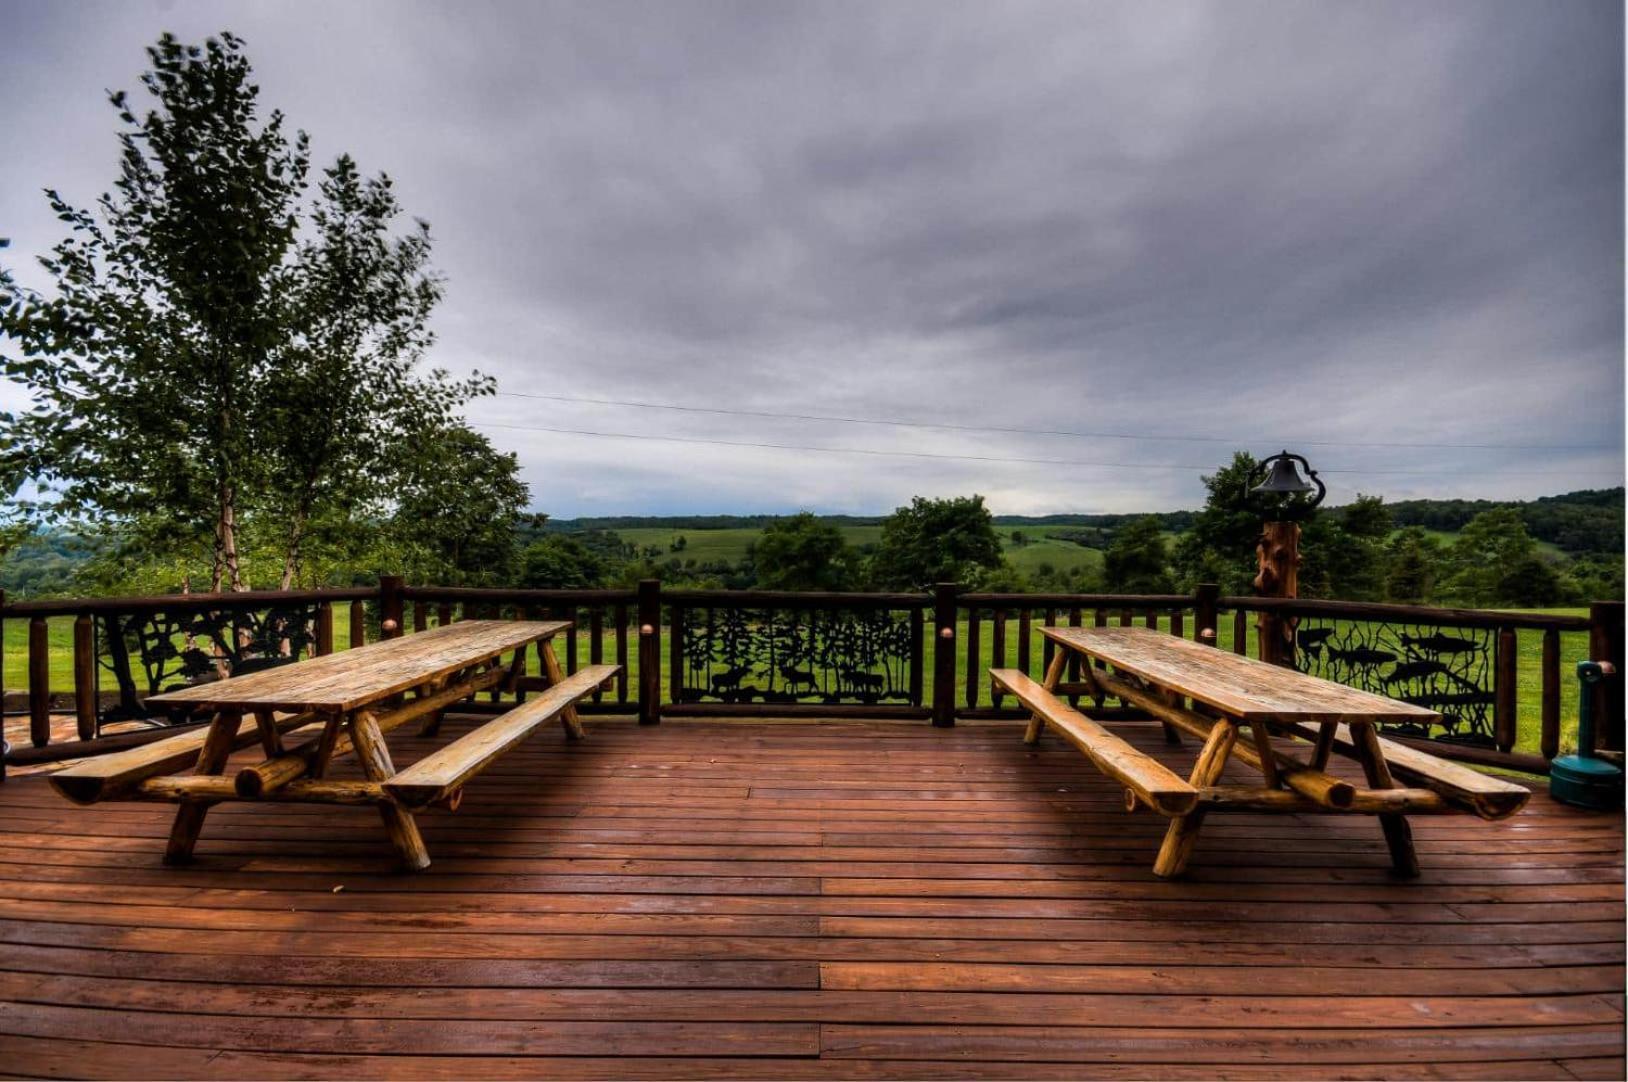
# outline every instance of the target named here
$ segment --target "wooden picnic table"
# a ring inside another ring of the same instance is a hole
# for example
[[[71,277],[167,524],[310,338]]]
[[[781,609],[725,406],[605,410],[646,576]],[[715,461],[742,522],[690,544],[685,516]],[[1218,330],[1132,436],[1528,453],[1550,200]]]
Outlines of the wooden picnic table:
[[[618,673],[617,665],[594,665],[565,677],[550,640],[571,625],[568,621],[468,620],[308,660],[155,695],[147,702],[214,711],[207,728],[86,762],[52,775],[52,785],[79,804],[108,800],[164,800],[179,804],[164,859],[172,865],[190,860],[209,807],[232,800],[375,805],[406,867],[417,870],[431,863],[412,812],[433,804],[456,808],[464,784],[547,720],[558,716],[570,740],[584,735],[574,704]],[[482,691],[523,689],[537,686],[543,693],[509,710],[401,772],[394,768],[384,736],[393,729],[421,718],[424,734],[434,734],[447,707]],[[259,740],[265,758],[228,778],[223,775],[232,750]],[[367,780],[330,780],[324,776],[335,757],[357,753]],[[527,651],[535,642],[542,662],[543,679],[525,677]],[[170,774],[192,760],[192,774]]]
[[[1439,717],[1433,711],[1147,628],[1046,628],[1041,632],[1058,646],[1042,685],[1016,670],[993,669],[990,676],[1032,711],[1025,741],[1033,744],[1048,726],[1064,735],[1104,771],[1126,785],[1128,807],[1146,806],[1172,818],[1153,869],[1158,876],[1178,876],[1188,864],[1206,814],[1215,810],[1377,814],[1397,873],[1411,877],[1420,872],[1406,815],[1466,811],[1492,820],[1515,813],[1531,795],[1527,789],[1380,737],[1377,726],[1388,723],[1432,724]],[[1162,722],[1168,742],[1178,745],[1183,732],[1204,741],[1189,778],[1185,780],[1064,701],[1068,695],[1118,699]],[[1362,764],[1368,787],[1362,789],[1327,772],[1331,755],[1337,750]],[[1261,786],[1220,785],[1226,762],[1234,759],[1262,773]],[[1285,749],[1283,737],[1303,739],[1310,746],[1304,760]],[[1063,680],[1071,667],[1079,669],[1076,683]],[[1398,774],[1420,787],[1400,785]]]

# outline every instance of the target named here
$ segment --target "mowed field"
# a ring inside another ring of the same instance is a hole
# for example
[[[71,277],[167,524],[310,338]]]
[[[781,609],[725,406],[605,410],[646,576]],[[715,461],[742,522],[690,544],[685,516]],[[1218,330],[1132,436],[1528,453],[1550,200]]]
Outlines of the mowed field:
[[[746,558],[749,546],[761,537],[762,530],[754,528],[679,530],[664,528],[630,528],[613,531],[627,542],[642,550],[651,547],[659,548],[661,561],[673,558],[696,561],[698,565],[717,562],[738,563]],[[997,526],[1007,560],[1018,570],[1027,573],[1038,570],[1042,564],[1049,564],[1060,572],[1077,568],[1096,569],[1102,566],[1103,552],[1049,536],[1045,527]],[[838,525],[847,543],[855,548],[880,542],[881,526]],[[1013,542],[1013,531],[1022,533],[1028,542],[1020,546]],[[682,536],[686,544],[682,551],[672,553],[671,547]]]

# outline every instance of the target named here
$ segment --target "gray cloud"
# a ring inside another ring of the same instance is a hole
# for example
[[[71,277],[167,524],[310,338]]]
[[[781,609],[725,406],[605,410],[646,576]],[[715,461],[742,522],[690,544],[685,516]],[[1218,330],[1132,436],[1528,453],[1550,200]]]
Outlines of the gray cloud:
[[[0,223],[20,264],[57,235],[37,190],[52,184],[86,201],[113,178],[113,125],[100,88],[135,85],[143,45],[166,27],[194,37],[228,27],[247,37],[267,99],[312,133],[320,156],[346,150],[396,177],[406,206],[432,221],[451,291],[438,320],[437,363],[494,372],[507,390],[1015,427],[1228,437],[1261,453],[1306,440],[1597,445],[1597,450],[1457,450],[1308,446],[1341,495],[1526,495],[1621,482],[1623,465],[1623,72],[1621,7],[1612,3],[1360,3],[417,4],[57,5],[0,0],[0,99],[9,103],[0,168]],[[499,397],[471,408],[474,422],[962,455],[1178,464],[1167,471],[872,457],[599,439],[489,428],[495,442],[520,452],[539,505],[558,514],[690,510],[884,510],[918,492],[982,491],[1005,511],[1136,509],[1196,503],[1199,465],[1221,461],[1233,444],[934,431],[695,415]]]

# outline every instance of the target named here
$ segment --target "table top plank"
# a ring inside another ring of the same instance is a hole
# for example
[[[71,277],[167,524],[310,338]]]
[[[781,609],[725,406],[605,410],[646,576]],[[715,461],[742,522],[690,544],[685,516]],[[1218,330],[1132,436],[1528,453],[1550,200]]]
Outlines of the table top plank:
[[[149,697],[148,702],[248,711],[259,709],[340,711],[355,710],[472,665],[478,665],[530,643],[545,640],[570,627],[569,621],[468,620],[254,673],[196,685]]]
[[[1244,721],[1424,723],[1439,717],[1434,711],[1151,629],[1046,627],[1041,632],[1064,647],[1081,652],[1157,685],[1185,695]]]

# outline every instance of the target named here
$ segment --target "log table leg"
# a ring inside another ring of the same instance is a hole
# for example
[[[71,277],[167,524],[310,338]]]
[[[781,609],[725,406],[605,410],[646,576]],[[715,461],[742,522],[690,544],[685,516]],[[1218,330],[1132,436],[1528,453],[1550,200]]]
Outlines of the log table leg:
[[[1194,849],[1205,813],[1201,804],[1197,809],[1171,821],[1154,865],[1154,874],[1164,878],[1180,875],[1185,869]],[[1199,789],[1211,788],[1218,781],[1238,735],[1238,728],[1231,718],[1221,718],[1211,729],[1190,777],[1190,784]]]
[[[377,721],[372,713],[364,710],[353,715],[350,724],[352,738],[358,757],[369,780],[378,783],[386,781],[396,773]],[[430,858],[413,815],[389,799],[377,805],[384,825],[408,870],[422,870],[431,864]]]
[[[1348,726],[1356,756],[1363,766],[1369,786],[1374,789],[1390,789],[1396,786],[1385,760],[1379,737],[1372,723],[1353,723]],[[1397,813],[1385,813],[1378,816],[1390,853],[1395,873],[1402,878],[1417,878],[1421,873],[1409,823],[1404,815]]]
[[[556,686],[566,678],[555,652],[552,640],[538,642],[538,647],[549,686]],[[568,739],[574,741],[583,739],[586,734],[578,716],[576,708],[572,705],[565,708],[560,714],[562,725]]]
[[[212,720],[193,774],[201,776],[217,776],[222,774],[232,750],[243,719],[240,713],[219,712]],[[177,809],[163,860],[166,865],[178,865],[190,862],[211,801],[184,801]]]

